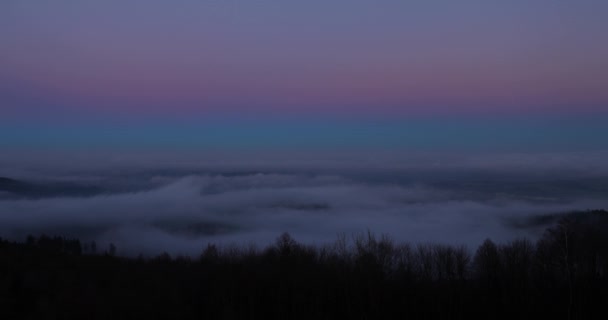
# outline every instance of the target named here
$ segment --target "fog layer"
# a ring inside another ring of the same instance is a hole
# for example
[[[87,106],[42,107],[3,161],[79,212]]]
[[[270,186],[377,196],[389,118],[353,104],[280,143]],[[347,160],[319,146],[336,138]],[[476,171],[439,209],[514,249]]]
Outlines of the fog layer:
[[[250,244],[267,245],[283,232],[289,232],[296,240],[313,244],[322,244],[334,241],[338,234],[351,234],[369,231],[389,234],[398,241],[448,243],[475,246],[489,237],[496,241],[504,241],[520,237],[537,238],[546,225],[534,223],[534,218],[576,210],[608,207],[608,201],[605,192],[608,178],[551,177],[475,174],[464,170],[435,174],[415,172],[326,172],[316,173],[295,171],[225,172],[158,171],[134,174],[126,177],[90,175],[70,176],[61,181],[45,180],[46,188],[57,186],[57,193],[38,196],[24,195],[5,186],[0,199],[0,236],[21,240],[28,234],[44,234],[77,237],[86,241],[97,241],[100,247],[115,243],[120,255],[155,254],[165,251],[175,254],[197,255],[208,242],[244,245]],[[67,178],[76,189],[75,181],[96,187],[97,192],[82,195],[60,192]]]

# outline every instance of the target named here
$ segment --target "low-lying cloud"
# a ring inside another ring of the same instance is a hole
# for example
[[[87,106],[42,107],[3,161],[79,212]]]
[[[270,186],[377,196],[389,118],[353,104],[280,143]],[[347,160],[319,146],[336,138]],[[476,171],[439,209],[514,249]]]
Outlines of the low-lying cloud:
[[[120,255],[155,254],[165,251],[175,254],[198,255],[208,242],[267,245],[283,232],[289,232],[296,240],[308,243],[321,244],[334,241],[339,233],[350,234],[369,231],[389,234],[397,241],[451,243],[475,246],[488,237],[498,241],[505,241],[518,237],[534,238],[540,235],[545,226],[525,225],[530,217],[591,208],[608,208],[606,197],[564,197],[564,188],[557,191],[549,182],[546,186],[547,193],[512,193],[498,192],[485,184],[463,178],[455,183],[439,183],[390,180],[374,181],[342,174],[267,173],[222,174],[218,173],[147,177],[143,179],[151,186],[135,190],[108,192],[86,197],[62,196],[35,198],[6,198],[0,201],[0,236],[22,240],[28,234],[45,234],[75,237],[89,241],[95,240],[101,248],[111,242],[117,245]]]

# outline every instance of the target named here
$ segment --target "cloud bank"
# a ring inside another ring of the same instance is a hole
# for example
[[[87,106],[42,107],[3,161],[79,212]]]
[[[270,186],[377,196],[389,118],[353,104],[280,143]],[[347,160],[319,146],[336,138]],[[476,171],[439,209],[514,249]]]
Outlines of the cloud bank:
[[[22,241],[27,234],[55,234],[97,241],[102,248],[111,242],[117,245],[120,255],[155,254],[165,251],[175,254],[198,255],[207,243],[268,245],[282,232],[289,232],[296,240],[313,244],[322,244],[334,241],[338,234],[351,234],[369,231],[389,234],[398,241],[464,244],[473,247],[489,237],[496,241],[506,241],[518,237],[534,238],[540,235],[545,226],[526,225],[526,221],[535,216],[592,208],[608,208],[608,198],[600,196],[592,197],[567,196],[569,185],[556,192],[549,183],[540,185],[541,192],[526,190],[509,193],[473,179],[461,177],[453,183],[419,182],[415,180],[373,180],[339,173],[333,174],[249,172],[237,174],[223,174],[217,173],[148,177],[144,180],[152,184],[150,188],[101,194],[86,197],[8,198],[0,201],[0,235]]]

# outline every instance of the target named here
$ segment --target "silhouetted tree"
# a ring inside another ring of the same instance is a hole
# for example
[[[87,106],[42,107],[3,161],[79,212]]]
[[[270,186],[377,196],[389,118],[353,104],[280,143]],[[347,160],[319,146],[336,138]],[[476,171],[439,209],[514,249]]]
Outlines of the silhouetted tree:
[[[78,240],[55,236],[28,237],[24,244],[0,239],[0,319],[79,319],[132,318],[134,314],[145,318],[216,319],[232,318],[265,319],[388,319],[397,318],[430,319],[466,319],[470,318],[509,319],[549,318],[556,319],[589,319],[602,312],[608,301],[608,284],[606,264],[608,257],[608,219],[604,213],[585,212],[565,215],[569,218],[551,226],[535,244],[523,238],[499,245],[488,239],[478,247],[472,259],[466,247],[441,244],[420,244],[414,248],[407,244],[397,244],[387,236],[378,237],[370,232],[353,236],[350,240],[341,235],[334,244],[318,247],[307,246],[297,242],[287,233],[280,235],[273,244],[265,248],[206,245],[198,262],[183,256],[172,258],[167,252],[155,257],[134,259],[115,256],[116,248],[112,243],[103,254],[78,254],[82,248]],[[93,243],[85,243],[86,252],[91,253]]]
[[[473,262],[476,277],[483,282],[486,287],[499,287],[499,279],[501,271],[501,262],[498,248],[491,239],[486,239],[477,250]]]
[[[110,243],[108,249],[108,255],[113,256],[115,256],[116,252],[116,246],[112,243]]]

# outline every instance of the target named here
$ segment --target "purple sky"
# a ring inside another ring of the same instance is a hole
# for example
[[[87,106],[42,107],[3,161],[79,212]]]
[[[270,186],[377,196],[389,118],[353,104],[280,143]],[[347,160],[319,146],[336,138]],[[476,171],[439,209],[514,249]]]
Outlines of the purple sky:
[[[5,0],[0,2],[0,147],[34,148],[65,146],[112,147],[159,146],[216,147],[347,147],[378,146],[422,149],[445,148],[456,149],[555,150],[606,149],[604,121],[608,114],[608,1],[525,0],[399,1],[324,0],[298,1],[177,0],[35,1]]]
[[[608,37],[608,2],[584,0],[478,1],[292,1],[266,0],[260,1],[212,0],[28,1],[5,0],[0,5],[0,70],[0,95],[3,113],[22,114],[51,109],[71,109],[134,115],[154,113],[186,115],[196,112],[231,112],[287,114],[395,114],[407,116],[414,114],[582,113],[606,111],[608,104]]]

